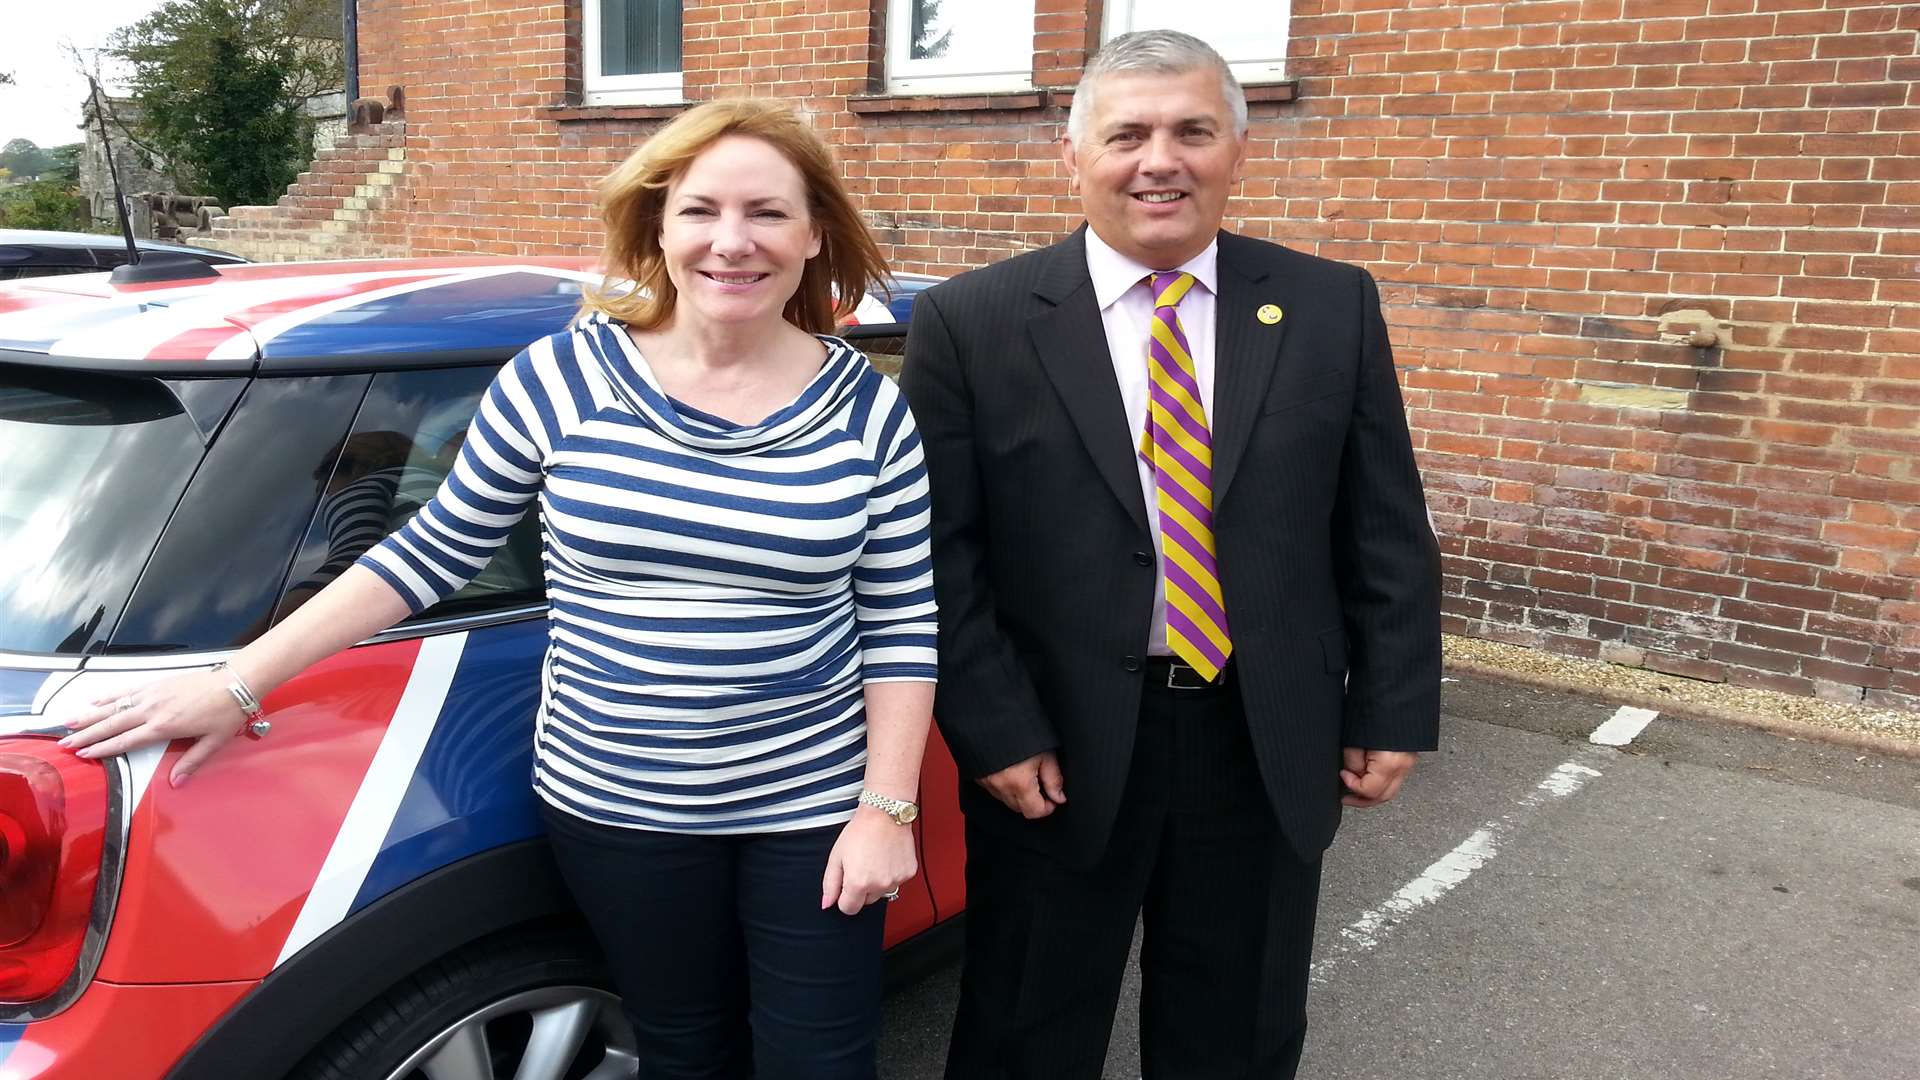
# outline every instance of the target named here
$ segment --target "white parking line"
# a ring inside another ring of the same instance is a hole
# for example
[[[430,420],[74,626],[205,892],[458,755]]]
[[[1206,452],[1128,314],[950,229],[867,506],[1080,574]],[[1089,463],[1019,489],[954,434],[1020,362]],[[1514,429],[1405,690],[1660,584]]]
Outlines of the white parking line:
[[[1497,855],[1500,839],[1511,830],[1522,815],[1550,799],[1564,799],[1578,792],[1588,780],[1602,775],[1600,771],[1578,761],[1563,762],[1520,801],[1512,812],[1485,824],[1384,902],[1341,929],[1338,940],[1311,968],[1310,985],[1324,986],[1335,966],[1375,947],[1383,936],[1422,908],[1436,903]],[[1629,744],[1659,715],[1658,711],[1624,705],[1590,734],[1589,743],[1618,748]]]
[[[1654,710],[1622,705],[1611,718],[1601,724],[1589,737],[1589,741],[1596,745],[1619,747],[1625,746],[1633,741],[1659,713]]]
[[[1341,930],[1341,937],[1358,950],[1372,949],[1378,942],[1378,935],[1392,925],[1402,921],[1420,907],[1436,902],[1497,854],[1493,830],[1482,827],[1444,857],[1432,864],[1379,907],[1366,912],[1357,920]]]
[[[1564,799],[1578,792],[1588,780],[1603,775],[1597,770],[1574,760],[1562,763],[1521,800],[1511,812],[1485,824],[1379,906],[1368,911],[1339,931],[1339,939],[1311,968],[1310,985],[1324,986],[1335,967],[1374,948],[1386,934],[1424,907],[1437,902],[1497,855],[1499,842],[1527,812],[1550,799]]]

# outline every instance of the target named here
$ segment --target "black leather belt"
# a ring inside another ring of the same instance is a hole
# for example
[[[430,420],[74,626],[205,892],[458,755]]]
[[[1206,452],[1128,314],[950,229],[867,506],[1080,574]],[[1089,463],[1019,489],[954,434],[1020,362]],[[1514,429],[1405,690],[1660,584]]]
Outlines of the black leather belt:
[[[1148,656],[1144,668],[1148,686],[1187,691],[1216,691],[1224,688],[1230,669],[1223,669],[1216,680],[1209,681],[1190,665],[1172,656]]]

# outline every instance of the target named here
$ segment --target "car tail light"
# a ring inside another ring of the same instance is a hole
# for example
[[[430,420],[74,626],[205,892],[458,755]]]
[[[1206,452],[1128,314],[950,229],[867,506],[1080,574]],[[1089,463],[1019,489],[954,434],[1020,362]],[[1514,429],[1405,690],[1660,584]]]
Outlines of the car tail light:
[[[100,762],[79,759],[46,738],[0,738],[0,1004],[27,1004],[56,993],[74,971],[88,932],[108,824],[108,778]]]

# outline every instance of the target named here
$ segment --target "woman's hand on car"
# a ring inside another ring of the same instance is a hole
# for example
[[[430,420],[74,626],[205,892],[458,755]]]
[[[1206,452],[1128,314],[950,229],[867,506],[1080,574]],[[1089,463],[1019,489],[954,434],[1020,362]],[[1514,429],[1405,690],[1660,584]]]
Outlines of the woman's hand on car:
[[[156,743],[182,739],[195,740],[174,766],[169,779],[177,788],[242,730],[249,720],[234,690],[250,698],[269,693],[311,665],[399,622],[410,611],[406,600],[374,572],[355,564],[278,624],[228,659],[225,668],[184,673],[98,699],[66,721],[73,732],[60,742],[88,758],[108,757]]]
[[[853,916],[870,903],[890,899],[918,871],[913,829],[900,825],[875,808],[862,805],[842,830],[830,854],[823,880],[821,909],[837,906],[842,913]]]
[[[220,674],[207,670],[174,676],[98,699],[65,722],[72,731],[59,744],[75,751],[78,756],[91,759],[110,757],[149,745],[181,739],[195,740],[174,766],[169,780],[176,788],[240,731],[246,719]]]

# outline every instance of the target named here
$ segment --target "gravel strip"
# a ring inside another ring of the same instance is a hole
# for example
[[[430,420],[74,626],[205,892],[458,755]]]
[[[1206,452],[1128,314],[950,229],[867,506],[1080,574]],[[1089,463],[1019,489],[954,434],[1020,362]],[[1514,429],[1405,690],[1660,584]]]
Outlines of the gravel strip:
[[[1906,755],[1920,755],[1920,713],[1882,709],[1697,680],[1485,640],[1444,635],[1443,650],[1447,665],[1488,675],[1588,691],[1608,698],[1631,699],[1631,703],[1789,733],[1800,737],[1823,738]]]

